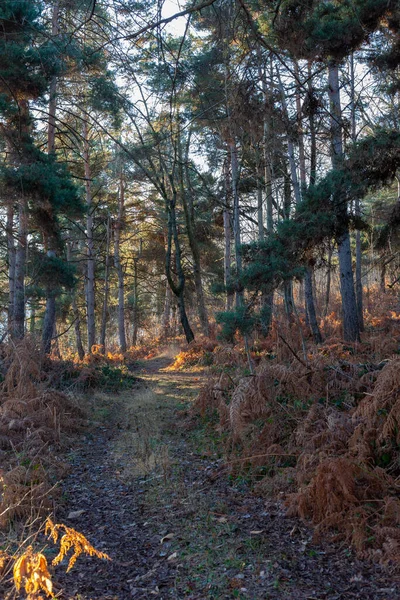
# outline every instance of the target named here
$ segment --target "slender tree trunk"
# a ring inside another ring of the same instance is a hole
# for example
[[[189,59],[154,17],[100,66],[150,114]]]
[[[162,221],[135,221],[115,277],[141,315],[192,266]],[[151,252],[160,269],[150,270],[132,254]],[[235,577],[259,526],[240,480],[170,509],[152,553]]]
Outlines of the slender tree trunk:
[[[42,338],[43,350],[47,355],[51,350],[51,342],[55,330],[56,316],[56,293],[51,284],[46,291],[46,306],[43,324]],[[53,77],[50,83],[49,115],[47,138],[47,151],[50,155],[55,152],[56,111],[57,78]],[[58,35],[59,29],[58,23],[59,13],[59,2],[55,2],[53,9],[52,20],[52,34],[53,38]],[[50,258],[56,257],[56,253],[54,248],[48,246],[46,255]]]
[[[49,354],[51,350],[51,344],[53,336],[55,330],[56,316],[56,303],[55,290],[50,287],[47,290],[46,307],[43,324],[42,335],[42,339],[43,349],[44,353]],[[54,251],[48,250],[46,255],[50,258],[54,258],[56,255]]]
[[[106,334],[107,322],[108,310],[109,288],[110,255],[111,233],[111,220],[108,214],[106,225],[106,247],[105,262],[104,283],[103,300],[102,315],[101,326],[100,339],[100,343],[105,353],[106,345]]]
[[[350,240],[350,236],[347,224],[344,232],[338,240],[338,249],[340,276],[340,283],[342,303],[343,319],[343,333],[345,341],[359,341],[360,337],[356,298],[354,286]],[[331,121],[331,130],[332,148],[331,152],[333,169],[338,167],[343,155],[342,132],[342,119],[340,98],[339,75],[338,63],[331,62],[329,66],[329,90]],[[342,198],[336,198],[337,213],[339,218],[346,222],[347,219],[347,206],[345,202]]]
[[[15,290],[15,273],[16,253],[14,237],[14,206],[12,201],[10,201],[7,207],[6,236],[7,234],[8,268],[9,296],[8,303],[8,331],[10,335],[13,335],[14,325],[14,312]]]
[[[28,220],[28,208],[26,198],[22,197],[19,201],[17,243],[15,255],[14,299],[14,337],[21,340],[25,334],[25,274],[27,246]]]
[[[172,190],[172,199],[165,198],[166,208],[166,212],[168,216],[168,233],[166,259],[166,274],[170,287],[177,298],[181,323],[188,343],[194,340],[194,335],[187,317],[184,297],[185,281],[185,277],[182,266],[181,250],[179,237],[176,220],[176,193],[170,181]],[[175,250],[175,261],[178,280],[177,286],[173,279],[171,269],[172,243],[174,244]]]
[[[325,301],[324,314],[325,318],[328,315],[330,299],[331,283],[332,260],[333,250],[332,244],[330,241],[328,249],[328,258],[327,273],[326,288]]]
[[[126,343],[125,320],[124,280],[124,275],[120,255],[120,239],[123,226],[124,212],[124,185],[122,171],[120,174],[119,198],[118,209],[118,218],[115,226],[114,239],[114,262],[118,277],[118,322],[119,342],[121,351],[126,352],[127,348]]]
[[[380,271],[380,289],[381,293],[385,294],[386,292],[386,261],[385,259],[382,263],[382,265]]]
[[[171,313],[172,293],[171,289],[169,285],[168,280],[166,280],[166,290],[165,297],[163,314],[162,319],[162,338],[168,338],[171,333]]]
[[[72,310],[74,321],[74,328],[75,334],[76,344],[78,355],[80,360],[84,360],[83,359],[85,355],[84,347],[82,342],[80,313],[77,305],[76,298],[76,292],[74,288],[71,293],[71,300]],[[68,241],[66,246],[67,254],[67,261],[71,264],[72,256],[72,244]]]
[[[229,169],[227,160],[225,160],[224,167],[225,202],[225,206],[223,210],[224,243],[224,282],[226,290],[226,311],[232,310],[233,303],[232,282],[231,264],[232,260],[231,255],[231,240],[232,236],[231,225],[231,220],[229,208],[229,187],[228,183],[229,175]]]
[[[322,335],[321,335],[316,316],[315,307],[313,287],[312,276],[312,270],[308,268],[305,275],[304,279],[305,291],[306,303],[308,315],[309,322],[313,336],[314,340],[317,344],[322,343]]]
[[[322,338],[317,319],[313,286],[313,270],[311,265],[307,265],[304,283],[305,287],[306,318],[311,329],[314,340],[317,344],[322,343]],[[305,154],[302,121],[301,99],[299,85],[296,85],[296,105],[298,125],[299,153],[300,180],[301,190],[303,194],[307,187]],[[315,127],[311,127],[315,137],[311,137],[310,144],[312,148],[311,157],[316,162],[316,154],[315,148],[316,146]],[[310,167],[310,184],[315,182],[316,163],[311,162]],[[295,72],[299,82],[300,75],[297,61],[295,64]],[[313,121],[313,115],[309,118]]]
[[[133,318],[132,339],[132,345],[136,346],[137,342],[139,325],[138,297],[138,257],[134,257],[134,271],[133,292],[134,296],[133,300]]]
[[[237,147],[235,142],[230,142],[230,149],[231,169],[232,183],[233,211],[233,230],[235,254],[236,270],[237,279],[239,280],[242,270],[241,241],[240,209],[239,201],[238,186],[239,171],[238,166],[238,154]],[[243,291],[238,280],[237,284],[236,297],[236,307],[239,308],[243,303]]]
[[[356,234],[356,249],[355,286],[357,310],[360,333],[364,331],[363,302],[362,268],[361,232],[357,229]],[[356,143],[356,113],[355,90],[354,56],[351,52],[350,63],[350,67],[351,91],[350,95],[351,113],[351,133],[353,143]],[[361,218],[361,211],[360,200],[357,198],[355,202],[355,213],[357,218]]]
[[[197,302],[198,313],[202,331],[205,336],[209,337],[209,324],[207,310],[204,296],[204,292],[202,278],[201,262],[200,251],[195,232],[194,221],[194,211],[193,198],[190,189],[190,176],[188,170],[190,135],[189,134],[184,160],[182,154],[179,122],[178,125],[178,142],[179,164],[180,194],[186,222],[186,226],[189,243],[193,259],[193,265],[194,279]],[[184,174],[183,163],[185,161],[186,168]]]
[[[92,200],[89,143],[88,124],[85,119],[83,132],[84,142],[84,163],[85,177],[86,199],[87,212],[86,225],[87,257],[86,297],[87,315],[88,352],[92,353],[92,347],[96,341],[95,306],[95,265],[94,242],[94,224],[93,213],[94,209]]]
[[[257,214],[258,236],[258,240],[263,242],[264,238],[264,221],[263,200],[263,196],[262,173],[262,169],[260,164],[257,170],[258,170],[257,185]]]

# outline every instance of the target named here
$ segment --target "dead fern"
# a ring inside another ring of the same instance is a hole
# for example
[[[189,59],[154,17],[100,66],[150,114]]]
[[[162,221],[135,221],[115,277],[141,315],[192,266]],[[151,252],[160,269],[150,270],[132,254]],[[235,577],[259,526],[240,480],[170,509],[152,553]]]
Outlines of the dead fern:
[[[61,563],[72,548],[73,553],[69,560],[67,571],[68,572],[72,569],[78,557],[83,554],[96,557],[102,559],[111,560],[108,555],[95,549],[86,538],[83,534],[63,524],[54,524],[49,517],[45,525],[45,534],[49,536],[53,541],[55,543],[57,543],[62,531],[64,532],[60,539],[60,548],[59,553],[52,562],[54,566]]]
[[[39,592],[44,592],[49,597],[54,598],[51,576],[48,570],[48,566],[46,558],[43,554],[34,552],[32,546],[29,546],[25,552],[14,561],[13,574],[15,586],[18,592],[23,587],[27,596],[27,600],[34,600]]]

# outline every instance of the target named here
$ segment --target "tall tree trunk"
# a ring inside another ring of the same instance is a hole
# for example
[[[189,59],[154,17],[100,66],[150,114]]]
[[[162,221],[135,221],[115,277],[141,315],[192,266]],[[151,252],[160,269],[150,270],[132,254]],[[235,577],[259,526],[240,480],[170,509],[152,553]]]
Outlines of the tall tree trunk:
[[[184,294],[185,284],[185,277],[182,266],[181,250],[179,237],[176,220],[176,198],[177,194],[172,181],[170,181],[171,186],[172,200],[165,196],[166,211],[168,218],[168,230],[166,260],[166,274],[170,287],[177,298],[181,323],[183,328],[187,343],[189,343],[194,340],[194,335],[189,322],[186,311]],[[172,244],[174,244],[175,252],[175,260],[178,283],[175,285],[171,270]]]
[[[86,288],[87,322],[88,352],[92,353],[92,347],[96,342],[95,305],[95,265],[94,242],[94,224],[93,213],[94,209],[92,200],[91,183],[91,176],[88,127],[87,121],[85,118],[83,131],[84,143],[84,166],[85,178],[86,200],[87,211],[86,224],[87,265]]]
[[[311,265],[307,265],[304,284],[305,288],[306,316],[313,335],[314,341],[318,344],[322,342],[322,336],[319,327],[316,314],[315,302],[313,286],[313,270]],[[295,66],[295,72],[297,77],[296,94],[296,106],[298,126],[299,154],[300,179],[301,189],[303,194],[307,187],[303,128],[302,125],[302,116],[300,90],[299,84],[300,76],[298,65],[296,61]],[[311,137],[310,144],[312,148],[311,155],[312,160],[316,161],[316,152],[314,149],[316,147],[315,128],[314,125],[311,129],[315,137]],[[310,168],[311,177],[310,178],[310,184],[315,182],[316,163],[311,161]],[[314,120],[312,114],[309,119]]]
[[[195,232],[194,216],[195,212],[191,190],[190,175],[188,169],[189,154],[190,134],[188,140],[186,147],[185,157],[182,156],[181,141],[181,134],[178,121],[178,145],[180,192],[181,199],[184,212],[189,243],[193,259],[193,265],[194,279],[197,303],[198,313],[202,331],[205,336],[209,337],[209,324],[202,279],[200,251]],[[187,166],[184,174],[183,162]]]
[[[51,352],[51,344],[53,336],[55,330],[56,316],[56,301],[55,290],[50,287],[47,290],[46,308],[43,323],[42,336],[43,351],[47,354]],[[54,251],[48,250],[46,255],[50,258],[54,258],[56,255]]]
[[[330,298],[331,284],[332,259],[333,251],[333,247],[331,242],[329,242],[328,253],[327,275],[326,286],[325,302],[324,313],[323,313],[325,317],[328,315]]]
[[[43,325],[42,338],[43,350],[47,355],[50,351],[53,334],[55,330],[56,316],[56,294],[54,289],[50,285],[46,291],[46,306]],[[54,76],[50,83],[49,98],[49,114],[47,138],[47,151],[50,155],[55,152],[56,111],[57,78]],[[53,8],[52,21],[52,37],[55,38],[59,32],[58,20],[59,16],[59,2],[56,1]],[[56,257],[55,248],[47,247],[47,256],[50,258]]]
[[[81,324],[80,313],[77,305],[76,298],[76,292],[74,288],[71,293],[72,295],[71,302],[74,321],[74,328],[75,334],[76,344],[78,355],[80,360],[83,360],[85,353],[83,344],[82,340],[81,329]],[[72,244],[68,241],[66,246],[67,252],[67,259],[69,263],[71,263],[72,257]]]
[[[363,301],[362,266],[361,232],[357,228],[356,233],[356,247],[355,288],[359,326],[360,332],[364,332]],[[352,142],[356,143],[356,113],[355,90],[354,54],[351,52],[350,63],[350,68],[351,90],[350,96],[351,112],[351,130]],[[361,218],[361,207],[359,197],[355,201],[355,213],[357,218]]]
[[[14,299],[14,337],[17,339],[23,339],[25,332],[25,272],[26,264],[27,242],[28,225],[27,221],[28,217],[27,213],[28,209],[26,198],[22,197],[19,201],[18,218],[18,224],[17,243],[15,255]]]
[[[120,244],[121,232],[123,227],[124,211],[124,185],[122,171],[121,169],[119,191],[118,216],[115,226],[114,239],[114,262],[118,277],[118,321],[119,343],[121,351],[125,353],[127,348],[126,343],[125,320],[124,280],[124,275],[120,255]]]
[[[7,206],[7,219],[6,224],[7,246],[8,274],[9,289],[8,308],[8,329],[9,335],[13,335],[14,325],[14,312],[15,290],[15,271],[16,253],[14,237],[14,205],[11,200]]]
[[[323,342],[322,337],[318,324],[316,316],[314,296],[312,276],[312,272],[311,268],[307,268],[307,270],[304,279],[305,290],[306,304],[309,322],[315,343],[319,344]]]
[[[232,236],[231,225],[231,220],[229,208],[229,186],[228,182],[229,178],[229,172],[228,161],[225,159],[224,166],[224,174],[225,196],[225,205],[223,211],[224,242],[224,282],[226,290],[226,311],[232,310],[233,303],[232,282],[231,264],[232,260],[231,255],[231,240]]]
[[[138,262],[139,258],[135,256],[134,261],[134,271],[133,292],[134,296],[133,301],[133,317],[132,338],[132,345],[136,346],[137,342],[139,325],[138,297]]]
[[[162,337],[167,338],[171,335],[171,326],[172,292],[167,279],[166,281],[166,291],[165,295],[164,308],[162,318]]]
[[[338,249],[340,276],[340,285],[342,302],[343,322],[343,333],[345,341],[360,341],[356,296],[354,288],[354,284],[349,230],[347,225],[344,225],[344,231],[338,241]],[[340,98],[339,75],[339,68],[336,62],[329,63],[329,86],[328,86],[330,102],[331,124],[331,136],[332,146],[331,150],[332,164],[333,169],[338,168],[343,155],[342,130],[342,118]],[[336,198],[336,210],[339,218],[345,223],[347,219],[347,206],[345,202],[342,198]]]
[[[241,241],[240,211],[238,187],[239,172],[238,163],[238,152],[236,142],[230,142],[230,151],[232,186],[233,208],[233,232],[235,253],[236,271],[237,279],[239,280],[242,270]],[[235,299],[236,307],[239,308],[243,303],[243,290],[238,280]]]
[[[108,311],[109,289],[109,281],[110,259],[111,228],[111,222],[110,215],[108,215],[106,225],[106,248],[105,261],[104,284],[103,297],[102,318],[101,322],[100,343],[103,349],[103,352],[105,352],[106,346],[106,334]]]

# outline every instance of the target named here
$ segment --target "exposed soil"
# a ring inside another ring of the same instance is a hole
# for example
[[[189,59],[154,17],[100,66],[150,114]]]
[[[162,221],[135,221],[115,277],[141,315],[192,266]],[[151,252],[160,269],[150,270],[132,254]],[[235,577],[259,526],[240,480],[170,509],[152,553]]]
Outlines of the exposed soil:
[[[73,469],[64,483],[65,508],[56,518],[83,533],[96,548],[109,554],[112,562],[80,557],[72,571],[66,576],[59,567],[55,578],[63,589],[61,598],[79,600],[182,599],[220,599],[224,598],[305,600],[400,599],[400,579],[381,567],[357,560],[348,548],[325,542],[320,545],[313,544],[311,530],[298,520],[287,518],[280,504],[254,496],[245,480],[230,481],[224,469],[218,442],[204,424],[195,429],[185,428],[183,412],[196,394],[203,374],[184,374],[162,370],[172,361],[165,357],[144,362],[139,381],[132,390],[115,397],[97,395],[94,416],[96,423],[69,456]]]

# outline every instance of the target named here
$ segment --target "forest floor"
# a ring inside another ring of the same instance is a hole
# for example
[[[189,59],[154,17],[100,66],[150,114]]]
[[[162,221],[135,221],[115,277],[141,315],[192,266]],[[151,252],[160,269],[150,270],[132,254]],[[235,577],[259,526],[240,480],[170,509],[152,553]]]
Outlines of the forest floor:
[[[64,591],[60,597],[70,600],[191,599],[191,600],[237,598],[246,599],[329,600],[394,600],[400,598],[400,578],[378,566],[358,560],[346,546],[325,541],[318,545],[312,541],[312,531],[299,520],[287,517],[281,504],[255,496],[245,478],[232,480],[223,468],[220,441],[206,423],[189,426],[185,413],[196,396],[205,374],[165,371],[172,359],[160,357],[141,362],[138,381],[132,389],[115,396],[96,394],[93,405],[93,424],[70,453],[71,472],[63,483],[63,506],[56,519],[82,532],[97,549],[108,553],[112,561],[80,557],[70,574],[57,574],[56,579]]]

